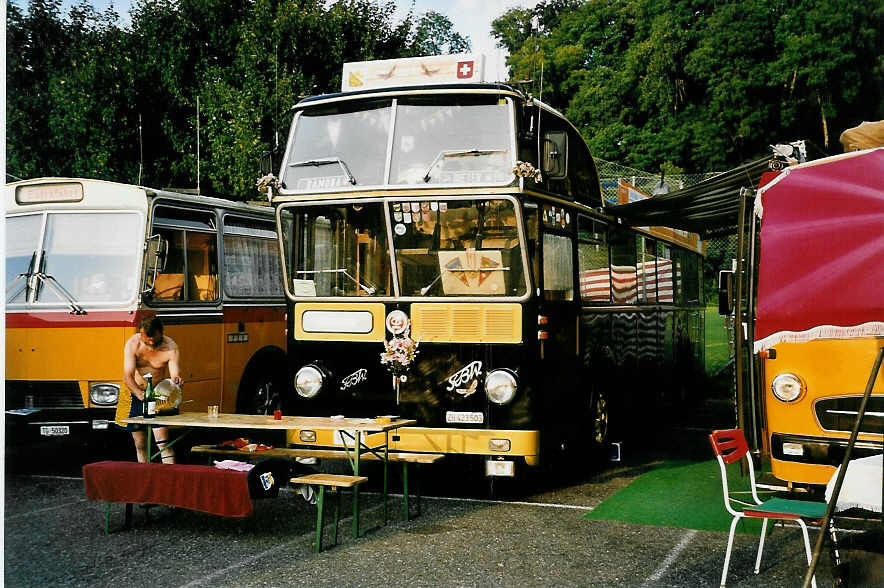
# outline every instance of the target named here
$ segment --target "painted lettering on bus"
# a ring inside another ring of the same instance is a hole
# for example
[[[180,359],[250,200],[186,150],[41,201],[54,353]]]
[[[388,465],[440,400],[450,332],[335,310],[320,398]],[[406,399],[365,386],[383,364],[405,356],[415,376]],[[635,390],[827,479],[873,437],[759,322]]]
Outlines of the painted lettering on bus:
[[[472,362],[451,376],[447,379],[448,383],[447,391],[452,391],[456,388],[461,387],[469,381],[479,377],[482,371],[482,362],[478,360]]]

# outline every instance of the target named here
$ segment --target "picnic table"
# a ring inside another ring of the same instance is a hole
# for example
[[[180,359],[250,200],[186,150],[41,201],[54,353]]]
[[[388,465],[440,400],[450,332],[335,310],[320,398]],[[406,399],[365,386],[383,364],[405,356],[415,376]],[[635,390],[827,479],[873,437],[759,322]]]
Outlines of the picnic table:
[[[276,419],[271,415],[254,415],[223,413],[213,416],[200,412],[185,412],[175,415],[159,415],[153,418],[135,417],[124,419],[128,424],[189,428],[236,429],[258,429],[296,431],[295,439],[298,431],[309,431],[328,430],[337,431],[343,442],[343,450],[352,468],[354,476],[360,476],[360,462],[363,455],[370,454],[384,463],[384,512],[386,521],[387,503],[386,483],[388,459],[389,433],[401,427],[415,424],[416,420],[399,418],[358,418],[338,417],[286,416]],[[359,537],[359,485],[354,485],[353,490],[353,537]],[[370,446],[365,442],[365,436],[375,433],[384,433],[384,440],[382,444]],[[147,427],[148,460],[156,456],[150,453],[151,427]],[[181,438],[168,441],[169,447]]]

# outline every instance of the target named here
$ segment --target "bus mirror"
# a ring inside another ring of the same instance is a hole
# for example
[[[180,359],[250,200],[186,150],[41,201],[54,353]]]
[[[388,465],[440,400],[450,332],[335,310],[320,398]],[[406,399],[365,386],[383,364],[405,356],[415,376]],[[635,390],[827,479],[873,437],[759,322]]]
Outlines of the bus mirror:
[[[549,131],[544,133],[543,148],[543,172],[551,179],[561,179],[566,176],[567,138],[567,134],[562,131]]]
[[[260,170],[262,177],[272,173],[272,161],[273,151],[266,151],[262,153],[260,161]]]
[[[730,270],[723,270],[719,272],[718,297],[719,314],[723,316],[728,316],[732,314],[733,310],[733,278],[734,272]]]

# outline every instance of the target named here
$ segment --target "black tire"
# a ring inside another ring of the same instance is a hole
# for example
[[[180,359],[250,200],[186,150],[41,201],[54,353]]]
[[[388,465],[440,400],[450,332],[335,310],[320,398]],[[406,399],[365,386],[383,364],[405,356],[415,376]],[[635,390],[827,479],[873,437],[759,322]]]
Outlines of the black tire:
[[[268,369],[252,369],[249,373],[239,391],[237,402],[237,413],[244,414],[272,415],[276,409],[282,409],[283,387],[280,377]]]

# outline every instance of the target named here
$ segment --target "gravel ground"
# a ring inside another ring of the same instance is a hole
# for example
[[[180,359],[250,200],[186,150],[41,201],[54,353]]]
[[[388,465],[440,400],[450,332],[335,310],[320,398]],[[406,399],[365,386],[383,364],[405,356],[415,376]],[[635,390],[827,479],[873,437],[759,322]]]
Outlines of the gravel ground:
[[[457,477],[448,472],[424,483],[423,515],[408,522],[397,518],[383,527],[379,494],[364,492],[362,527],[366,534],[355,541],[350,534],[349,501],[345,500],[338,546],[317,555],[311,551],[316,510],[287,488],[278,499],[257,502],[255,515],[246,519],[229,519],[160,506],[147,515],[136,507],[134,530],[114,531],[123,522],[123,506],[111,505],[111,535],[104,534],[104,503],[85,501],[82,479],[6,474],[4,579],[8,586],[312,586],[409,586],[718,586],[726,546],[727,534],[583,519],[582,515],[660,461],[637,456],[628,463],[612,464],[582,479],[556,482],[543,480],[520,492],[510,492],[505,501],[459,497]],[[752,574],[757,537],[737,535],[729,575],[729,586],[800,586],[806,566],[799,529],[777,527],[766,543],[760,575]],[[824,556],[816,576],[820,587],[833,585],[831,561]],[[392,516],[401,517],[401,497],[391,497]]]

